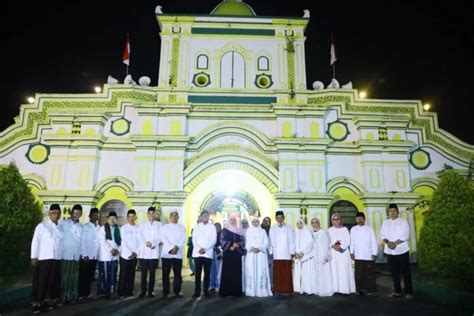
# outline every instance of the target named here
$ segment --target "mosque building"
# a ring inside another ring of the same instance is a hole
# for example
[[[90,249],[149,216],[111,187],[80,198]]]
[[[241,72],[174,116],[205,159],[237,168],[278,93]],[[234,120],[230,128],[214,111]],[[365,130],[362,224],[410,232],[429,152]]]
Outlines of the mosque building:
[[[284,210],[288,223],[294,225],[299,216],[308,221],[318,216],[324,228],[330,226],[330,215],[339,211],[346,226],[355,225],[355,212],[364,211],[369,225],[379,232],[389,203],[397,203],[403,216],[411,225],[410,250],[416,254],[416,235],[423,223],[423,213],[446,168],[467,174],[474,152],[474,147],[439,128],[436,113],[425,111],[420,101],[361,99],[357,90],[339,85],[307,87],[305,45],[305,31],[309,21],[309,11],[300,17],[280,17],[258,16],[248,4],[235,0],[222,1],[210,14],[167,14],[158,9],[156,15],[160,27],[161,49],[157,87],[130,82],[105,85],[101,94],[36,94],[34,103],[22,105],[14,124],[0,133],[0,166],[15,162],[34,193],[46,208],[56,202],[66,210],[79,203],[84,206],[83,222],[90,208],[97,206],[103,215],[114,209],[124,223],[127,209],[134,208],[142,222],[146,217],[146,209],[153,204],[162,209],[161,220],[165,221],[170,210],[178,210],[189,234],[201,210],[209,210],[215,222],[224,222],[228,213],[237,212],[243,217],[254,215],[274,217],[275,210]]]

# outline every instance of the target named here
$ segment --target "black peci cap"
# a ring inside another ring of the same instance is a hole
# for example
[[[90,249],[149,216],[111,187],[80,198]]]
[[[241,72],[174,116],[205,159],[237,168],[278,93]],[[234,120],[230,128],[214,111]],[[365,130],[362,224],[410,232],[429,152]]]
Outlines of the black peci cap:
[[[51,204],[49,210],[49,211],[58,210],[60,211],[61,209],[59,205],[60,204]]]

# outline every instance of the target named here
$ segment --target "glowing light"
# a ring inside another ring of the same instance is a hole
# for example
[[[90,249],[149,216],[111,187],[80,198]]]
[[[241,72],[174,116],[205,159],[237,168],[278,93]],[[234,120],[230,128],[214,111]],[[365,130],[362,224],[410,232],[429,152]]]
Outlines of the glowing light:
[[[428,103],[426,103],[423,105],[423,109],[426,111],[429,111],[431,107],[432,106]]]
[[[102,92],[102,88],[100,86],[96,86],[94,89],[96,93],[98,93]]]
[[[361,91],[359,94],[359,96],[361,99],[365,99],[367,97],[367,93],[365,91]]]
[[[30,97],[27,98],[27,100],[30,104],[34,103],[35,99],[35,98],[30,96]]]

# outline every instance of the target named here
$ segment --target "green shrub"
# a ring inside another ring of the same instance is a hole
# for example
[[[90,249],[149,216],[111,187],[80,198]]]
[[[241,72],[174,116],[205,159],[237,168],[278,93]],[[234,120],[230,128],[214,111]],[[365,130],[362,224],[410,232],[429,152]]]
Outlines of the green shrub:
[[[4,288],[10,284],[19,276],[30,270],[30,246],[35,227],[42,219],[42,211],[40,205],[37,203],[26,182],[22,177],[16,165],[12,163],[0,169],[0,276],[0,288]]]
[[[434,193],[430,208],[421,231],[418,247],[418,263],[421,271],[433,275],[456,279],[467,289],[472,289],[474,285],[474,188],[471,181],[461,176],[454,171],[448,171],[441,179],[439,187]]]

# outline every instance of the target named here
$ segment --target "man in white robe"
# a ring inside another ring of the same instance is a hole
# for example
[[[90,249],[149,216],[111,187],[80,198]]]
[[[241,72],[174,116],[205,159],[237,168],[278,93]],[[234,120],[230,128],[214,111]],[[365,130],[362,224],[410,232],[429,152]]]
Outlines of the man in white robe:
[[[209,222],[209,211],[202,211],[200,217],[200,222],[194,227],[192,236],[193,248],[193,256],[195,263],[195,289],[193,297],[196,298],[201,295],[201,278],[202,270],[204,270],[203,292],[206,297],[210,296],[209,292],[210,276],[210,270],[214,253],[214,246],[217,240],[217,234],[215,226]]]
[[[258,297],[272,296],[268,260],[268,254],[269,240],[265,231],[260,226],[259,218],[255,217],[251,220],[251,226],[247,229],[245,238],[246,242],[245,246],[247,250],[247,253],[244,266],[246,278],[246,286],[245,293],[247,296]]]
[[[166,298],[170,292],[170,283],[169,278],[171,269],[173,269],[173,292],[176,298],[181,298],[184,296],[181,292],[182,280],[182,273],[183,251],[186,240],[186,230],[184,226],[178,223],[179,217],[179,213],[173,210],[170,214],[170,222],[161,228],[161,239],[163,243],[161,258],[162,258],[162,271],[163,293],[163,297]]]
[[[283,211],[276,211],[276,219],[277,223],[270,228],[270,243],[271,247],[270,250],[273,256],[274,269],[273,276],[273,291],[280,294],[288,294],[293,293],[292,268],[292,258],[295,252],[294,237],[294,233],[291,227],[284,222],[285,218]]]
[[[155,295],[154,291],[156,275],[156,270],[158,265],[160,245],[160,231],[162,226],[161,222],[155,220],[156,218],[156,207],[150,206],[147,211],[147,220],[139,225],[139,233],[140,243],[138,256],[141,272],[141,292],[139,295],[140,298],[146,297],[148,289],[148,297],[154,297]],[[147,281],[149,273],[149,280]]]
[[[391,297],[401,297],[401,283],[400,274],[403,274],[404,280],[404,288],[406,295],[406,299],[413,300],[413,292],[409,258],[409,245],[408,245],[410,230],[409,224],[406,220],[399,217],[399,212],[397,204],[390,204],[388,209],[390,218],[384,221],[380,231],[380,236],[385,245],[384,252],[387,256],[391,271],[394,288],[394,292],[389,295]]]
[[[137,263],[138,251],[140,243],[139,238],[139,232],[138,225],[136,225],[136,211],[132,209],[127,212],[127,223],[120,228],[120,233],[122,240],[122,247],[120,255],[120,270],[118,288],[118,294],[120,298],[129,297],[134,295],[133,291],[134,289],[136,267]]]
[[[89,215],[89,221],[83,225],[83,229],[81,241],[81,256],[79,272],[79,299],[90,298],[91,290],[91,284],[94,278],[99,252],[100,243],[99,238],[100,225],[98,224],[99,214],[99,210],[96,208],[91,208]]]
[[[31,265],[34,269],[33,277],[31,299],[34,314],[40,313],[43,308],[46,307],[45,302],[47,299],[51,300],[51,307],[61,306],[60,299],[61,266],[62,244],[62,234],[58,227],[61,210],[58,204],[52,204],[49,209],[49,220],[41,222],[36,226],[32,240],[31,247]]]
[[[82,224],[81,226],[80,220],[82,213],[82,205],[74,205],[71,211],[70,218],[60,223],[59,228],[63,235],[62,259],[61,268],[61,296],[63,303],[71,302],[75,302],[78,298],[79,268],[79,263],[81,252]]]
[[[320,222],[318,218],[313,218],[311,221],[312,230],[314,241],[313,247],[314,258],[316,266],[316,294],[319,296],[333,296],[333,289],[331,268],[330,259],[330,238],[328,232],[320,228]]]
[[[356,290],[359,295],[375,295],[377,290],[376,286],[375,265],[375,260],[377,257],[378,247],[372,227],[365,225],[365,214],[359,211],[356,215],[356,219],[357,225],[351,228],[350,235],[351,242],[350,247],[351,258],[355,261],[355,272]]]
[[[107,222],[100,228],[99,235],[99,239],[100,245],[98,266],[99,274],[99,279],[97,289],[98,296],[102,298],[111,298],[114,294],[116,289],[116,285],[118,265],[118,261],[121,249],[121,241],[120,228],[117,224],[118,217],[116,211],[111,211],[108,215]]]
[[[313,247],[313,236],[311,231],[306,226],[302,219],[297,219],[297,228],[295,234],[295,254],[293,268],[293,283],[294,291],[303,294],[316,294],[316,265],[314,260]]]
[[[341,216],[338,214],[333,214],[332,218],[331,218],[333,226],[328,230],[330,236],[331,252],[331,264],[333,287],[333,292],[348,295],[351,293],[355,293],[355,284],[354,271],[352,265],[352,261],[350,257],[349,247],[350,245],[350,234],[348,229],[341,224]]]

